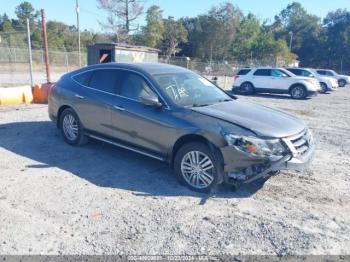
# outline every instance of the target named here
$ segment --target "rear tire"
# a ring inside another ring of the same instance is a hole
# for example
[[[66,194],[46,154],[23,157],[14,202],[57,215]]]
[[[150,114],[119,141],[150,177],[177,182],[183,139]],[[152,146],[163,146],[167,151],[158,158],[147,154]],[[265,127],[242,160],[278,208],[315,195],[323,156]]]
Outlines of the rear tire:
[[[321,88],[320,92],[318,93],[325,94],[328,90],[328,88],[326,83],[321,82],[320,84]]]
[[[66,143],[67,143],[73,146],[81,146],[87,143],[88,142],[88,138],[89,137],[85,136],[84,131],[82,125],[78,116],[73,109],[69,108],[63,111],[60,117],[60,126],[62,135]]]
[[[202,143],[198,142],[194,142],[186,144],[180,148],[175,157],[174,162],[174,168],[175,174],[179,182],[194,191],[208,193],[218,184],[222,168],[222,162],[220,161],[218,156],[214,154],[210,148],[206,145]]]
[[[245,82],[241,84],[240,89],[240,93],[243,95],[250,95],[254,94],[255,90],[253,84],[249,82]]]
[[[307,92],[304,86],[302,85],[297,85],[293,86],[290,90],[290,94],[293,99],[303,99],[307,97]]]

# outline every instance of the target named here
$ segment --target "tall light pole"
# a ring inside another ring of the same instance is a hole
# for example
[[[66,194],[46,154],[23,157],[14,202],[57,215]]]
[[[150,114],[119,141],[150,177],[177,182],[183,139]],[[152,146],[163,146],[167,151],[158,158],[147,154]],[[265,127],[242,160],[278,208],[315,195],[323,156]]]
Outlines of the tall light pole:
[[[290,38],[289,48],[290,52],[292,52],[292,48],[293,36],[293,32],[291,31],[289,32]]]
[[[80,28],[79,13],[80,13],[79,6],[79,0],[76,0],[76,12],[77,22],[78,38],[78,49],[79,63],[79,67],[81,67],[81,41],[80,32]]]

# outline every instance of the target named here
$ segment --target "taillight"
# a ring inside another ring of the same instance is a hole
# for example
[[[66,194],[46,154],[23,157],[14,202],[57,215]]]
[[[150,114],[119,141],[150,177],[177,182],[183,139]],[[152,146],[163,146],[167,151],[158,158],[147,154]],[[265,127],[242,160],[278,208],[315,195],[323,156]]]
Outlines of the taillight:
[[[239,75],[235,75],[237,76],[234,76],[234,81],[238,79],[239,77]]]

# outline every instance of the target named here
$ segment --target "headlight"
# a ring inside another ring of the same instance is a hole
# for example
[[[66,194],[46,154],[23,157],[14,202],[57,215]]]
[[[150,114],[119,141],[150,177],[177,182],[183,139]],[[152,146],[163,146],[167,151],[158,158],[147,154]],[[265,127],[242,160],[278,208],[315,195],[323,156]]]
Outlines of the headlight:
[[[306,79],[306,81],[312,84],[316,85],[319,83],[313,79]]]
[[[233,146],[240,151],[261,157],[280,156],[284,155],[286,153],[286,149],[282,144],[280,139],[266,140],[255,137],[249,136],[239,136],[231,134],[225,134],[225,140],[227,141],[228,145]]]

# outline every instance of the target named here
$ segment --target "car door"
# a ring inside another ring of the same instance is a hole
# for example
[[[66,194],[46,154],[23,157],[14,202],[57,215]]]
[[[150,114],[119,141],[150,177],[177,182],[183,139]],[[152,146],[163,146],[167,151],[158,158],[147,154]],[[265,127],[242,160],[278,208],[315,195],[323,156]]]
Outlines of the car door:
[[[254,87],[259,90],[260,89],[264,90],[265,89],[269,89],[271,84],[271,80],[270,69],[257,69],[253,74],[252,79]]]
[[[75,104],[77,108],[80,119],[85,129],[89,131],[97,132],[106,135],[111,135],[111,109],[113,105],[115,96],[118,78],[118,72],[114,69],[109,69],[97,69],[89,72],[89,80],[85,84],[80,93],[75,95],[76,102]]]
[[[270,72],[271,76],[270,79],[270,86],[269,86],[271,90],[280,93],[278,92],[283,92],[287,90],[288,90],[289,86],[290,86],[289,83],[288,75],[282,71],[278,69],[271,69]]]
[[[112,115],[113,137],[133,145],[150,151],[158,154],[163,155],[166,150],[168,145],[169,137],[175,129],[173,127],[170,120],[173,119],[171,111],[164,107],[158,108],[144,105],[140,101],[140,96],[151,96],[159,98],[155,91],[152,88],[149,81],[143,76],[138,73],[125,70],[122,73],[122,79],[119,85],[119,96],[115,100],[114,107],[112,111]]]

